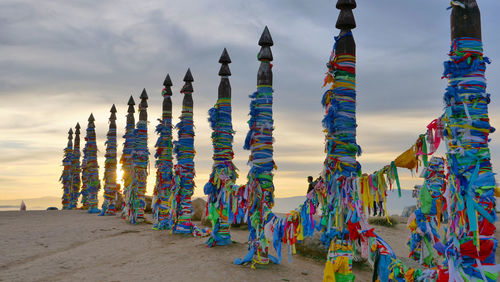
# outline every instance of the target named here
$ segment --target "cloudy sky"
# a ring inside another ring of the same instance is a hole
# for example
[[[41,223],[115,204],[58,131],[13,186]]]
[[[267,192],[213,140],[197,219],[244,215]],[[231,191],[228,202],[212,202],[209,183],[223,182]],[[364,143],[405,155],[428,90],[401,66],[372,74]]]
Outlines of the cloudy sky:
[[[322,168],[324,140],[321,124],[323,112],[320,101],[325,90],[322,86],[327,61],[332,48],[338,11],[334,6],[336,1],[264,0],[128,1],[68,0],[50,1],[4,0],[0,3],[0,177],[0,200],[61,195],[61,185],[58,181],[62,169],[61,162],[69,128],[79,122],[85,129],[90,112],[96,117],[101,179],[103,174],[104,145],[110,106],[114,103],[118,110],[118,135],[123,136],[128,96],[133,95],[137,100],[142,88],[149,92],[150,149],[152,153],[156,136],[153,131],[161,110],[161,87],[166,73],[170,73],[174,84],[174,117],[179,117],[182,97],[179,93],[185,71],[190,67],[194,77],[197,188],[194,196],[200,196],[211,169],[211,145],[207,114],[217,97],[219,58],[223,48],[227,48],[232,60],[233,120],[236,133],[234,145],[241,184],[246,180],[248,152],[241,149],[247,130],[249,95],[254,91],[256,83],[258,40],[264,26],[268,25],[274,40],[274,77],[275,159],[278,166],[275,178],[276,197],[304,195],[307,175],[317,176]],[[353,31],[357,45],[358,142],[364,151],[360,161],[365,172],[371,172],[388,163],[413,144],[420,133],[424,133],[427,124],[443,112],[442,99],[446,83],[441,77],[450,42],[448,0],[397,1],[393,0],[358,0],[358,7],[354,12],[358,27]],[[493,95],[489,113],[494,127],[499,125],[500,102],[496,94],[500,92],[500,39],[498,14],[500,2],[493,0],[478,0],[482,13],[483,38],[486,54],[494,62],[487,68],[488,90]],[[494,170],[498,172],[500,144],[497,134],[493,134],[491,145]],[[401,171],[402,182],[407,189],[422,180]],[[152,156],[148,193],[152,193],[154,180],[154,160]]]

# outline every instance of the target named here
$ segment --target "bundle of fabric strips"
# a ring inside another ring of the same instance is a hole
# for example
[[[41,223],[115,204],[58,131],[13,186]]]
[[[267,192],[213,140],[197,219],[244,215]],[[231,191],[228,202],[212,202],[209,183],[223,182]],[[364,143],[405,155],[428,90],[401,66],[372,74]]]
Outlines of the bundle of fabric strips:
[[[88,213],[99,213],[100,211],[98,208],[98,193],[101,187],[99,176],[99,168],[97,160],[97,152],[96,135],[94,125],[92,120],[87,129],[87,135],[85,139],[87,141],[84,152],[85,156],[86,164],[85,168],[86,172],[86,185],[87,197]]]
[[[443,158],[439,157],[432,157],[424,171],[424,176],[425,180],[423,185],[419,191],[418,207],[408,220],[408,227],[411,231],[408,244],[410,252],[409,257],[419,262],[426,267],[431,267],[436,266],[437,262],[432,247],[435,243],[440,242],[440,236],[438,230],[440,226],[442,212],[446,207],[446,203],[443,196],[446,187],[445,162]],[[444,213],[446,218],[448,213]]]
[[[362,168],[356,160],[356,155],[361,155],[361,149],[356,142],[356,91],[355,62],[356,58],[354,54],[336,54],[336,49],[338,41],[347,37],[353,37],[350,31],[335,37],[335,42],[331,56],[327,64],[328,70],[325,79],[325,85],[332,83],[331,88],[324,93],[322,100],[322,104],[325,109],[325,116],[322,122],[326,135],[326,144],[325,148],[326,156],[324,164],[323,182],[325,186],[328,204],[323,206],[323,218],[329,218],[326,228],[330,235],[335,234],[331,239],[328,258],[325,268],[325,279],[332,276],[339,280],[352,276],[348,266],[347,272],[332,272],[335,255],[334,237],[343,240],[343,229],[331,228],[335,226],[339,227],[348,213],[340,209],[342,206],[340,200],[337,182],[337,178],[359,176]],[[332,223],[331,216],[335,214],[337,219]]]
[[[63,167],[63,171],[60,180],[63,185],[62,208],[65,209],[70,209],[72,182],[73,178],[72,174],[73,170],[72,169],[73,151],[72,144],[68,141],[68,146],[64,150],[64,157],[62,163]]]
[[[83,149],[83,157],[81,165],[82,176],[81,179],[82,183],[81,190],[80,194],[82,195],[81,204],[82,204],[81,209],[87,210],[88,208],[88,200],[89,196],[87,186],[88,188],[88,180],[87,159],[87,152],[86,154],[87,149],[87,145],[85,145]]]
[[[132,224],[144,222],[144,210],[146,205],[145,200],[145,196],[147,181],[149,158],[149,151],[147,145],[147,121],[139,120],[134,131],[134,149],[132,158],[133,160],[133,177],[128,189],[126,199],[126,220]]]
[[[81,171],[80,166],[80,136],[79,138],[80,130],[79,132],[80,126],[77,124],[74,141],[74,145],[72,157],[71,172],[72,170],[72,185],[70,195],[70,202],[69,209],[77,209],[78,200],[80,193],[80,188],[81,180],[80,175]]]
[[[171,111],[167,113],[163,113],[163,119],[159,119],[159,123],[156,128],[156,133],[159,134],[155,147],[157,148],[155,155],[156,161],[156,166],[157,170],[155,188],[153,198],[153,210],[154,224],[153,229],[160,230],[171,228],[170,215],[171,209],[170,202],[170,197],[174,183],[173,170],[173,161],[172,124]],[[167,92],[165,87],[162,91],[162,96],[166,98]]]
[[[135,125],[133,121],[133,112],[129,112],[127,118],[127,122],[124,137],[125,141],[123,145],[123,149],[120,161],[123,172],[122,178],[123,182],[124,188],[123,192],[124,200],[122,204],[122,218],[127,220],[128,210],[128,198],[130,195],[130,189],[132,184],[134,172],[133,165],[134,159],[133,157],[135,149]]]
[[[444,122],[444,136],[447,148],[448,169],[450,173],[447,189],[445,194],[450,221],[446,244],[436,244],[435,249],[445,257],[444,265],[439,272],[438,281],[459,280],[472,281],[481,279],[485,281],[497,281],[500,265],[495,264],[495,257],[497,241],[494,237],[496,216],[495,208],[496,200],[494,195],[496,185],[491,165],[488,145],[490,133],[494,132],[494,128],[489,125],[488,106],[490,99],[490,95],[486,93],[486,80],[484,74],[488,60],[483,54],[482,42],[478,39],[465,37],[452,40],[450,55],[450,60],[445,62],[444,77],[448,78],[448,86],[444,95],[444,99],[446,107],[442,118]]]
[[[272,170],[276,168],[273,159],[273,140],[272,133],[274,128],[272,115],[273,91],[272,87],[264,85],[259,85],[256,92],[251,95],[249,129],[245,142],[244,149],[251,150],[249,160],[251,168],[248,174],[248,182],[245,187],[246,193],[247,217],[250,235],[249,236],[249,250],[247,254],[243,259],[238,258],[233,262],[236,264],[256,263],[265,264],[271,261],[275,263],[279,263],[279,259],[267,254],[270,242],[269,237],[266,237],[264,226],[274,218],[271,210],[274,205],[274,190]]]
[[[208,246],[223,245],[231,244],[229,214],[231,207],[231,195],[230,191],[234,184],[238,176],[236,172],[237,169],[232,161],[234,156],[232,145],[234,132],[232,127],[231,110],[231,98],[226,98],[220,97],[214,107],[209,110],[209,122],[213,131],[212,134],[212,142],[214,151],[213,158],[214,162],[208,183],[204,187],[204,192],[208,197],[207,206],[208,218],[212,223],[212,231],[207,243]]]
[[[102,206],[102,210],[100,215],[115,215],[117,210],[116,205],[117,194],[119,193],[117,183],[117,148],[116,127],[112,128],[110,127],[107,135],[106,148],[105,160],[104,187],[104,201]]]
[[[193,111],[192,106],[188,106],[183,103],[182,112],[179,123],[175,126],[178,130],[178,140],[174,142],[174,152],[176,155],[177,163],[174,167],[175,173],[175,183],[170,196],[170,206],[171,210],[170,217],[170,224],[173,233],[191,234],[194,236],[208,236],[208,231],[200,228],[191,222],[191,211],[192,209],[191,200],[194,190],[194,179],[195,173],[193,160],[195,155],[194,144]]]

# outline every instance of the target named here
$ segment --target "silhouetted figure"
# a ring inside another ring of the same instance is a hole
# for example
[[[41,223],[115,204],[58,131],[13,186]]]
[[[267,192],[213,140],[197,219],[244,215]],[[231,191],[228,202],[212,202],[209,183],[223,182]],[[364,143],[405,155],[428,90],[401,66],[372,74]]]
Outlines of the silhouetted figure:
[[[308,176],[307,179],[309,184],[307,192],[307,194],[314,189],[314,186],[315,182],[313,182],[313,178],[312,176]]]

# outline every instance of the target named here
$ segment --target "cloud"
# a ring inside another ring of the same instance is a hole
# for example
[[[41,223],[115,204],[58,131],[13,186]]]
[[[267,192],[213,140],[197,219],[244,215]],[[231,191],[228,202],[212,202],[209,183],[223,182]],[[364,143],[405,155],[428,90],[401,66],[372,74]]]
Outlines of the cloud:
[[[255,91],[258,50],[257,41],[264,26],[268,25],[273,36],[274,78],[275,160],[279,167],[275,177],[277,196],[303,195],[306,175],[318,175],[324,158],[324,136],[321,125],[323,113],[320,101],[325,90],[322,86],[326,63],[337,31],[334,27],[338,12],[331,1],[322,0],[311,2],[297,0],[257,1],[200,0],[196,1],[65,1],[4,0],[0,4],[0,95],[0,197],[59,195],[62,151],[67,141],[66,131],[79,122],[84,130],[91,111],[95,116],[102,178],[104,143],[111,103],[117,106],[118,137],[123,136],[128,96],[133,95],[136,99],[145,86],[149,95],[149,143],[152,154],[156,137],[153,130],[161,113],[161,84],[168,71],[173,79],[174,124],[180,114],[182,77],[189,66],[194,74],[195,104],[197,189],[195,195],[199,196],[210,171],[212,149],[206,111],[215,103],[218,81],[218,59],[223,48],[227,47],[232,60],[233,112],[234,119],[236,164],[240,169],[239,184],[246,180],[248,152],[242,149],[247,130],[249,94]],[[446,9],[447,4],[436,1],[402,1],[381,0],[360,2],[355,12],[357,27],[353,32],[357,43],[357,95],[358,141],[364,152],[359,159],[365,171],[372,171],[386,164],[411,145],[429,122],[441,114],[443,107],[442,98],[447,82],[441,79],[442,65],[449,48],[449,13]],[[485,50],[494,63],[488,67],[489,91],[494,94],[500,89],[500,82],[492,78],[500,76],[500,65],[494,60],[500,57],[500,35],[496,30],[500,3],[482,1],[481,5]],[[493,96],[490,110],[493,126],[499,121],[500,102]],[[494,170],[500,153],[500,144],[493,133],[491,145]],[[154,159],[151,157],[151,173],[148,179],[150,194],[154,183]],[[408,188],[414,180],[409,173],[402,172],[402,182]],[[119,137],[119,152],[124,141]]]

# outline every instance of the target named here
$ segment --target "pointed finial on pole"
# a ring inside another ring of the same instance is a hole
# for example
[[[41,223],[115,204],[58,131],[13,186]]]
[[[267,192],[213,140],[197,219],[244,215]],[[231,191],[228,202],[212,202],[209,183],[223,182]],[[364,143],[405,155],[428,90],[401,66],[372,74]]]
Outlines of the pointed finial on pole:
[[[190,70],[190,68],[188,68],[188,69],[183,80],[184,80],[185,84],[180,92],[184,94],[183,102],[182,103],[183,107],[188,107],[192,108],[193,106],[192,92],[194,91],[192,84],[194,80]]]
[[[348,54],[355,55],[356,48],[353,36],[346,36],[346,34],[349,34],[356,26],[354,15],[352,10],[356,8],[356,0],[337,0],[336,8],[341,10],[337,19],[336,28],[341,30],[338,41],[336,43],[336,54]]]
[[[73,136],[72,138],[73,131],[71,127],[68,132],[68,140],[67,147],[72,147],[72,142]]]
[[[131,114],[135,113],[135,109],[134,108],[135,102],[132,95],[131,95],[128,102],[128,113]]]
[[[231,86],[229,80],[229,76],[231,76],[231,72],[229,67],[229,63],[231,63],[231,60],[228,53],[226,48],[224,48],[224,49],[219,60],[219,62],[221,65],[219,72],[219,76],[221,76],[221,79],[218,90],[218,97],[221,98],[230,98],[231,96]]]
[[[273,46],[273,41],[271,35],[267,26],[266,26],[260,38],[258,44],[262,47],[258,55],[258,59],[261,63],[258,71],[257,80],[257,85],[267,85],[272,86],[272,78],[273,78],[270,61],[273,61],[273,57],[270,46]]]
[[[88,119],[88,127],[90,128],[94,128],[95,126],[94,122],[95,120],[95,119],[92,113],[91,113]]]
[[[126,115],[127,119],[127,124],[130,124],[135,126],[135,118],[134,116],[135,110],[134,108],[135,102],[132,95],[131,95],[128,102],[128,108],[127,112],[128,114]]]
[[[80,130],[81,128],[78,122],[77,123],[75,127],[75,131],[74,146],[75,148],[79,148],[80,146]]]
[[[221,65],[219,72],[219,76],[230,76],[231,74],[228,63],[229,65],[231,62],[231,60],[227,51],[225,47],[224,49],[221,56],[219,60],[219,62]]]
[[[168,73],[167,75],[163,83],[163,84],[165,87],[165,91],[162,92],[162,95],[165,96],[167,95],[170,96],[172,95],[171,86],[173,86],[173,84],[169,75]]]
[[[140,96],[141,100],[140,104],[139,105],[139,120],[143,121],[147,121],[147,112],[148,104],[147,102],[148,96],[146,91],[145,88],[144,88]]]
[[[111,113],[110,120],[114,120],[112,121],[116,120],[116,113],[117,111],[115,105],[113,104],[111,109],[110,111]]]
[[[482,35],[481,22],[480,11],[476,0],[460,0],[452,2],[451,25],[451,38],[452,40],[464,37],[469,37],[476,38],[482,41]]]
[[[188,68],[183,80],[185,83],[181,91],[181,93],[188,94],[188,93],[191,94],[194,90],[192,84],[192,83],[194,80],[190,70],[190,68]]]
[[[190,68],[188,68],[188,69],[183,80],[185,82],[193,82],[194,80],[190,70]]]
[[[173,84],[169,75],[168,73],[163,83],[164,87],[164,88],[162,92],[162,96],[164,97],[162,105],[162,120],[171,119],[172,117],[172,103],[171,99],[172,93],[171,86],[173,86]]]
[[[273,42],[271,35],[267,26],[265,26],[263,33],[262,33],[258,43],[260,47],[261,46],[273,46],[274,43]]]
[[[144,87],[143,90],[140,96],[141,102],[148,99],[148,96],[146,91]]]

